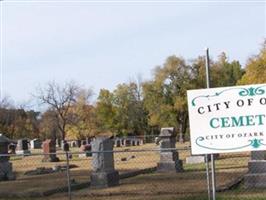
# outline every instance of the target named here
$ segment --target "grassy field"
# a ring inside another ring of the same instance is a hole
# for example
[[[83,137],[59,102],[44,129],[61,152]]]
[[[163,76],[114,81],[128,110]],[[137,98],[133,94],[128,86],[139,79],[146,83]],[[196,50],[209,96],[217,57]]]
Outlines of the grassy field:
[[[73,200],[78,199],[80,200],[85,199],[105,200],[106,199],[114,200],[153,199],[164,199],[168,200],[177,199],[207,199],[205,165],[203,164],[185,164],[185,158],[191,154],[188,150],[183,150],[178,153],[184,164],[184,172],[180,173],[159,173],[155,172],[134,177],[120,180],[120,185],[115,187],[104,189],[92,189],[88,188],[80,190],[73,191]],[[39,167],[52,167],[56,165],[64,165],[66,161],[65,155],[59,155],[60,162],[56,163],[42,162],[42,156],[38,156],[16,157],[10,158],[17,176],[17,180],[11,181],[0,182],[0,197],[4,195],[6,200],[8,195],[16,194],[24,199],[37,199],[60,200],[67,199],[67,193],[61,193],[47,197],[37,198],[29,198],[24,196],[32,195],[56,188],[67,186],[66,171],[49,174],[31,176],[23,175],[26,171],[35,169]],[[148,168],[156,166],[159,159],[159,151],[148,151],[152,149],[159,149],[153,144],[147,144],[140,146],[117,148],[115,150],[123,150],[123,152],[114,153],[115,167],[120,173],[135,170]],[[221,155],[216,162],[217,180],[217,188],[224,188],[246,173],[247,169],[247,162],[249,159],[249,154],[231,154]],[[80,158],[77,154],[73,154],[73,157],[69,163],[76,165],[76,168],[71,169],[71,178],[76,184],[90,181],[91,165],[91,158],[84,157]],[[259,197],[258,192],[249,191],[245,191],[241,187],[231,192],[225,192],[217,194],[219,199],[243,199],[246,197],[251,199]],[[189,144],[184,144],[176,147],[182,148]],[[78,152],[78,149],[72,149],[72,153]],[[259,191],[259,194],[264,194],[264,191]],[[41,153],[38,150],[32,153]],[[12,198],[17,200],[17,197]],[[121,161],[126,159],[128,161]]]

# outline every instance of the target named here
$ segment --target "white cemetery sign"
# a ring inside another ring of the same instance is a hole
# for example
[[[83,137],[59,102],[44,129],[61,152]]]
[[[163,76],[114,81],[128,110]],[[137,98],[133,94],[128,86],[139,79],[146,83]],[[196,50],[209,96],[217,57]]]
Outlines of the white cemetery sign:
[[[259,85],[252,85],[231,87],[215,88],[208,89],[190,90],[187,93],[188,99],[189,117],[192,155],[202,154],[221,153],[234,152],[251,151],[266,150],[266,84],[261,84]]]

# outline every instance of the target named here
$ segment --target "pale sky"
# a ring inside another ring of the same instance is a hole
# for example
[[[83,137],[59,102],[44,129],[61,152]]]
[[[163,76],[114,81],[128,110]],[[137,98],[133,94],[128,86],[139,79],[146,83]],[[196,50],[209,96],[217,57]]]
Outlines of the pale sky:
[[[69,80],[73,80],[87,88],[92,88],[95,94],[94,99],[96,99],[100,89],[104,88],[112,90],[120,83],[127,82],[141,74],[144,81],[152,78],[152,69],[158,65],[162,65],[167,57],[171,55],[183,56],[187,61],[204,54],[204,48],[209,46],[211,57],[215,59],[223,51],[227,53],[230,60],[239,60],[243,66],[248,57],[257,53],[266,35],[266,18],[265,1],[245,1],[231,3],[225,2],[197,1],[172,1],[164,2],[147,1],[143,2],[139,1],[103,1],[99,3],[87,1],[28,1],[18,1],[6,0],[1,2],[2,26],[1,31],[2,41],[1,45],[2,55],[2,94],[10,96],[18,104],[30,100],[38,85],[44,86],[47,82],[53,80],[62,83]]]

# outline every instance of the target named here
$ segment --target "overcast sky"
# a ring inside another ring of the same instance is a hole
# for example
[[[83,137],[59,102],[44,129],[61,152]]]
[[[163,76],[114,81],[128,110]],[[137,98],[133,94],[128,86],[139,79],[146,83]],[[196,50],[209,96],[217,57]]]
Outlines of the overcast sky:
[[[181,3],[176,2],[160,3],[156,2],[136,3],[103,2],[99,3],[87,2],[54,2],[20,1],[5,0],[1,5],[2,27],[1,31],[2,37],[2,77],[3,89],[2,94],[8,95],[18,103],[28,101],[38,85],[44,85],[49,81],[54,80],[62,83],[68,80],[74,80],[86,87],[93,88],[96,97],[101,87],[112,90],[120,83],[127,82],[141,74],[144,80],[151,78],[153,68],[158,65],[162,65],[167,57],[171,55],[182,56],[188,60],[204,54],[204,48],[209,46],[211,56],[216,59],[217,55],[223,51],[228,54],[230,60],[239,60],[243,66],[248,57],[257,53],[265,35],[266,18],[265,1],[229,3],[193,2]]]

